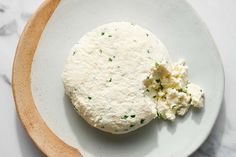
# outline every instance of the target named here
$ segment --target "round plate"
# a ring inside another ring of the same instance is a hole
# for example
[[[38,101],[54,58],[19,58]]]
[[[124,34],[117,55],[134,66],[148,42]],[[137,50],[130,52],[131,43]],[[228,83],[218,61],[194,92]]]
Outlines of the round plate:
[[[17,109],[20,118],[30,136],[38,147],[48,156],[63,156],[110,157],[131,156],[135,157],[176,156],[188,156],[200,146],[209,134],[218,114],[223,96],[224,84],[224,75],[221,60],[215,45],[205,26],[190,6],[183,0],[96,0],[98,1],[84,0],[46,0],[31,18],[28,23],[20,39],[15,58],[13,70],[13,91]],[[191,110],[184,118],[179,118],[173,123],[156,119],[146,126],[128,134],[122,135],[114,135],[102,132],[89,126],[73,109],[69,99],[65,95],[61,75],[65,61],[70,50],[74,43],[78,41],[80,37],[87,32],[100,25],[115,21],[129,21],[137,24],[152,31],[167,47],[173,60],[180,58],[185,58],[189,67],[191,81],[200,85],[206,93],[205,106],[201,111]]]

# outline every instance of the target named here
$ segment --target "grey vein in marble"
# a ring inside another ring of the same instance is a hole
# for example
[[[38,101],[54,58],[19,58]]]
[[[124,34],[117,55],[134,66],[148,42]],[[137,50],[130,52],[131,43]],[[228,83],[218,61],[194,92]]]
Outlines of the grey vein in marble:
[[[10,87],[12,83],[11,82],[8,76],[4,74],[1,74],[0,76],[6,84],[10,85]]]
[[[13,34],[17,31],[17,25],[16,20],[12,20],[14,21],[10,21],[10,22],[6,24],[1,27],[0,28],[0,36],[5,36]]]
[[[5,5],[1,4],[0,5],[0,13],[4,13],[7,8]]]
[[[0,8],[0,13],[4,13],[6,11],[2,8]]]
[[[26,12],[22,12],[24,13],[21,13],[21,18],[22,20],[26,21],[30,18],[31,14]]]

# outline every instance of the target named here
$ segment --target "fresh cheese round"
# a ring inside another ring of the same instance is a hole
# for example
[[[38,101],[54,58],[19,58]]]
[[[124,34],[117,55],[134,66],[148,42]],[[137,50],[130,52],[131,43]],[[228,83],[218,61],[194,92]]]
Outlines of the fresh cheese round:
[[[127,22],[113,22],[99,27],[86,34],[75,44],[70,53],[65,66],[62,76],[66,94],[70,97],[76,111],[92,126],[101,130],[115,134],[121,134],[129,132],[141,127],[148,123],[157,116],[156,103],[149,97],[145,95],[145,87],[143,82],[149,74],[150,70],[157,61],[165,60],[169,60],[168,52],[166,48],[159,39],[158,39],[149,31],[137,25]]]

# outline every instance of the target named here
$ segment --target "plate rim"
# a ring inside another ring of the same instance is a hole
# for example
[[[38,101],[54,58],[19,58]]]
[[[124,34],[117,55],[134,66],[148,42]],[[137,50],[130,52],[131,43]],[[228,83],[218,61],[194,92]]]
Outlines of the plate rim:
[[[60,0],[44,0],[41,4],[35,13],[31,17],[27,23],[19,40],[18,43],[15,56],[13,63],[12,76],[12,85],[13,95],[17,112],[22,124],[29,136],[33,141],[36,146],[40,149],[43,154],[50,157],[54,156],[61,157],[82,157],[82,156],[79,150],[67,144],[52,132],[50,128],[46,124],[40,115],[35,105],[32,94],[31,87],[31,80],[30,76],[32,63],[35,52],[42,33],[48,21],[60,2]]]
[[[12,85],[13,95],[17,112],[22,124],[30,138],[32,139],[34,143],[41,151],[45,155],[50,157],[52,156],[65,157],[63,156],[83,157],[79,150],[67,144],[62,140],[55,134],[50,129],[42,118],[40,114],[37,109],[33,99],[31,88],[31,79],[30,77],[33,58],[39,42],[41,36],[48,21],[60,2],[62,0],[44,0],[37,10],[36,10],[27,23],[19,40],[18,43],[15,56],[13,63],[12,76]],[[216,55],[219,60],[222,73],[222,89],[220,97],[219,106],[216,115],[213,120],[213,122],[208,131],[202,139],[200,143],[192,145],[192,149],[189,151],[185,151],[182,155],[188,156],[195,152],[203,143],[207,138],[211,132],[214,125],[219,114],[219,112],[223,102],[224,93],[225,89],[225,80],[223,64],[219,50],[214,41],[211,34],[208,29],[206,24],[201,17],[192,6],[185,0],[184,2],[190,7],[194,14],[198,19],[201,24],[205,27],[206,33],[216,50]]]

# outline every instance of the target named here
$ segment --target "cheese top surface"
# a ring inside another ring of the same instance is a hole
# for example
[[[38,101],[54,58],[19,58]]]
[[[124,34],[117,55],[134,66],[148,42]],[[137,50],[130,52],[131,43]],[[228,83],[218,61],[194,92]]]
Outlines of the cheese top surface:
[[[74,45],[68,58],[62,75],[66,94],[70,97],[75,109],[89,124],[101,130],[115,134],[120,134],[129,132],[143,126],[148,123],[153,119],[157,117],[157,105],[155,101],[145,94],[145,86],[143,82],[149,74],[151,69],[156,62],[160,62],[163,60],[170,62],[167,49],[160,40],[155,37],[151,32],[134,24],[126,22],[113,22],[99,27],[86,34]]]

